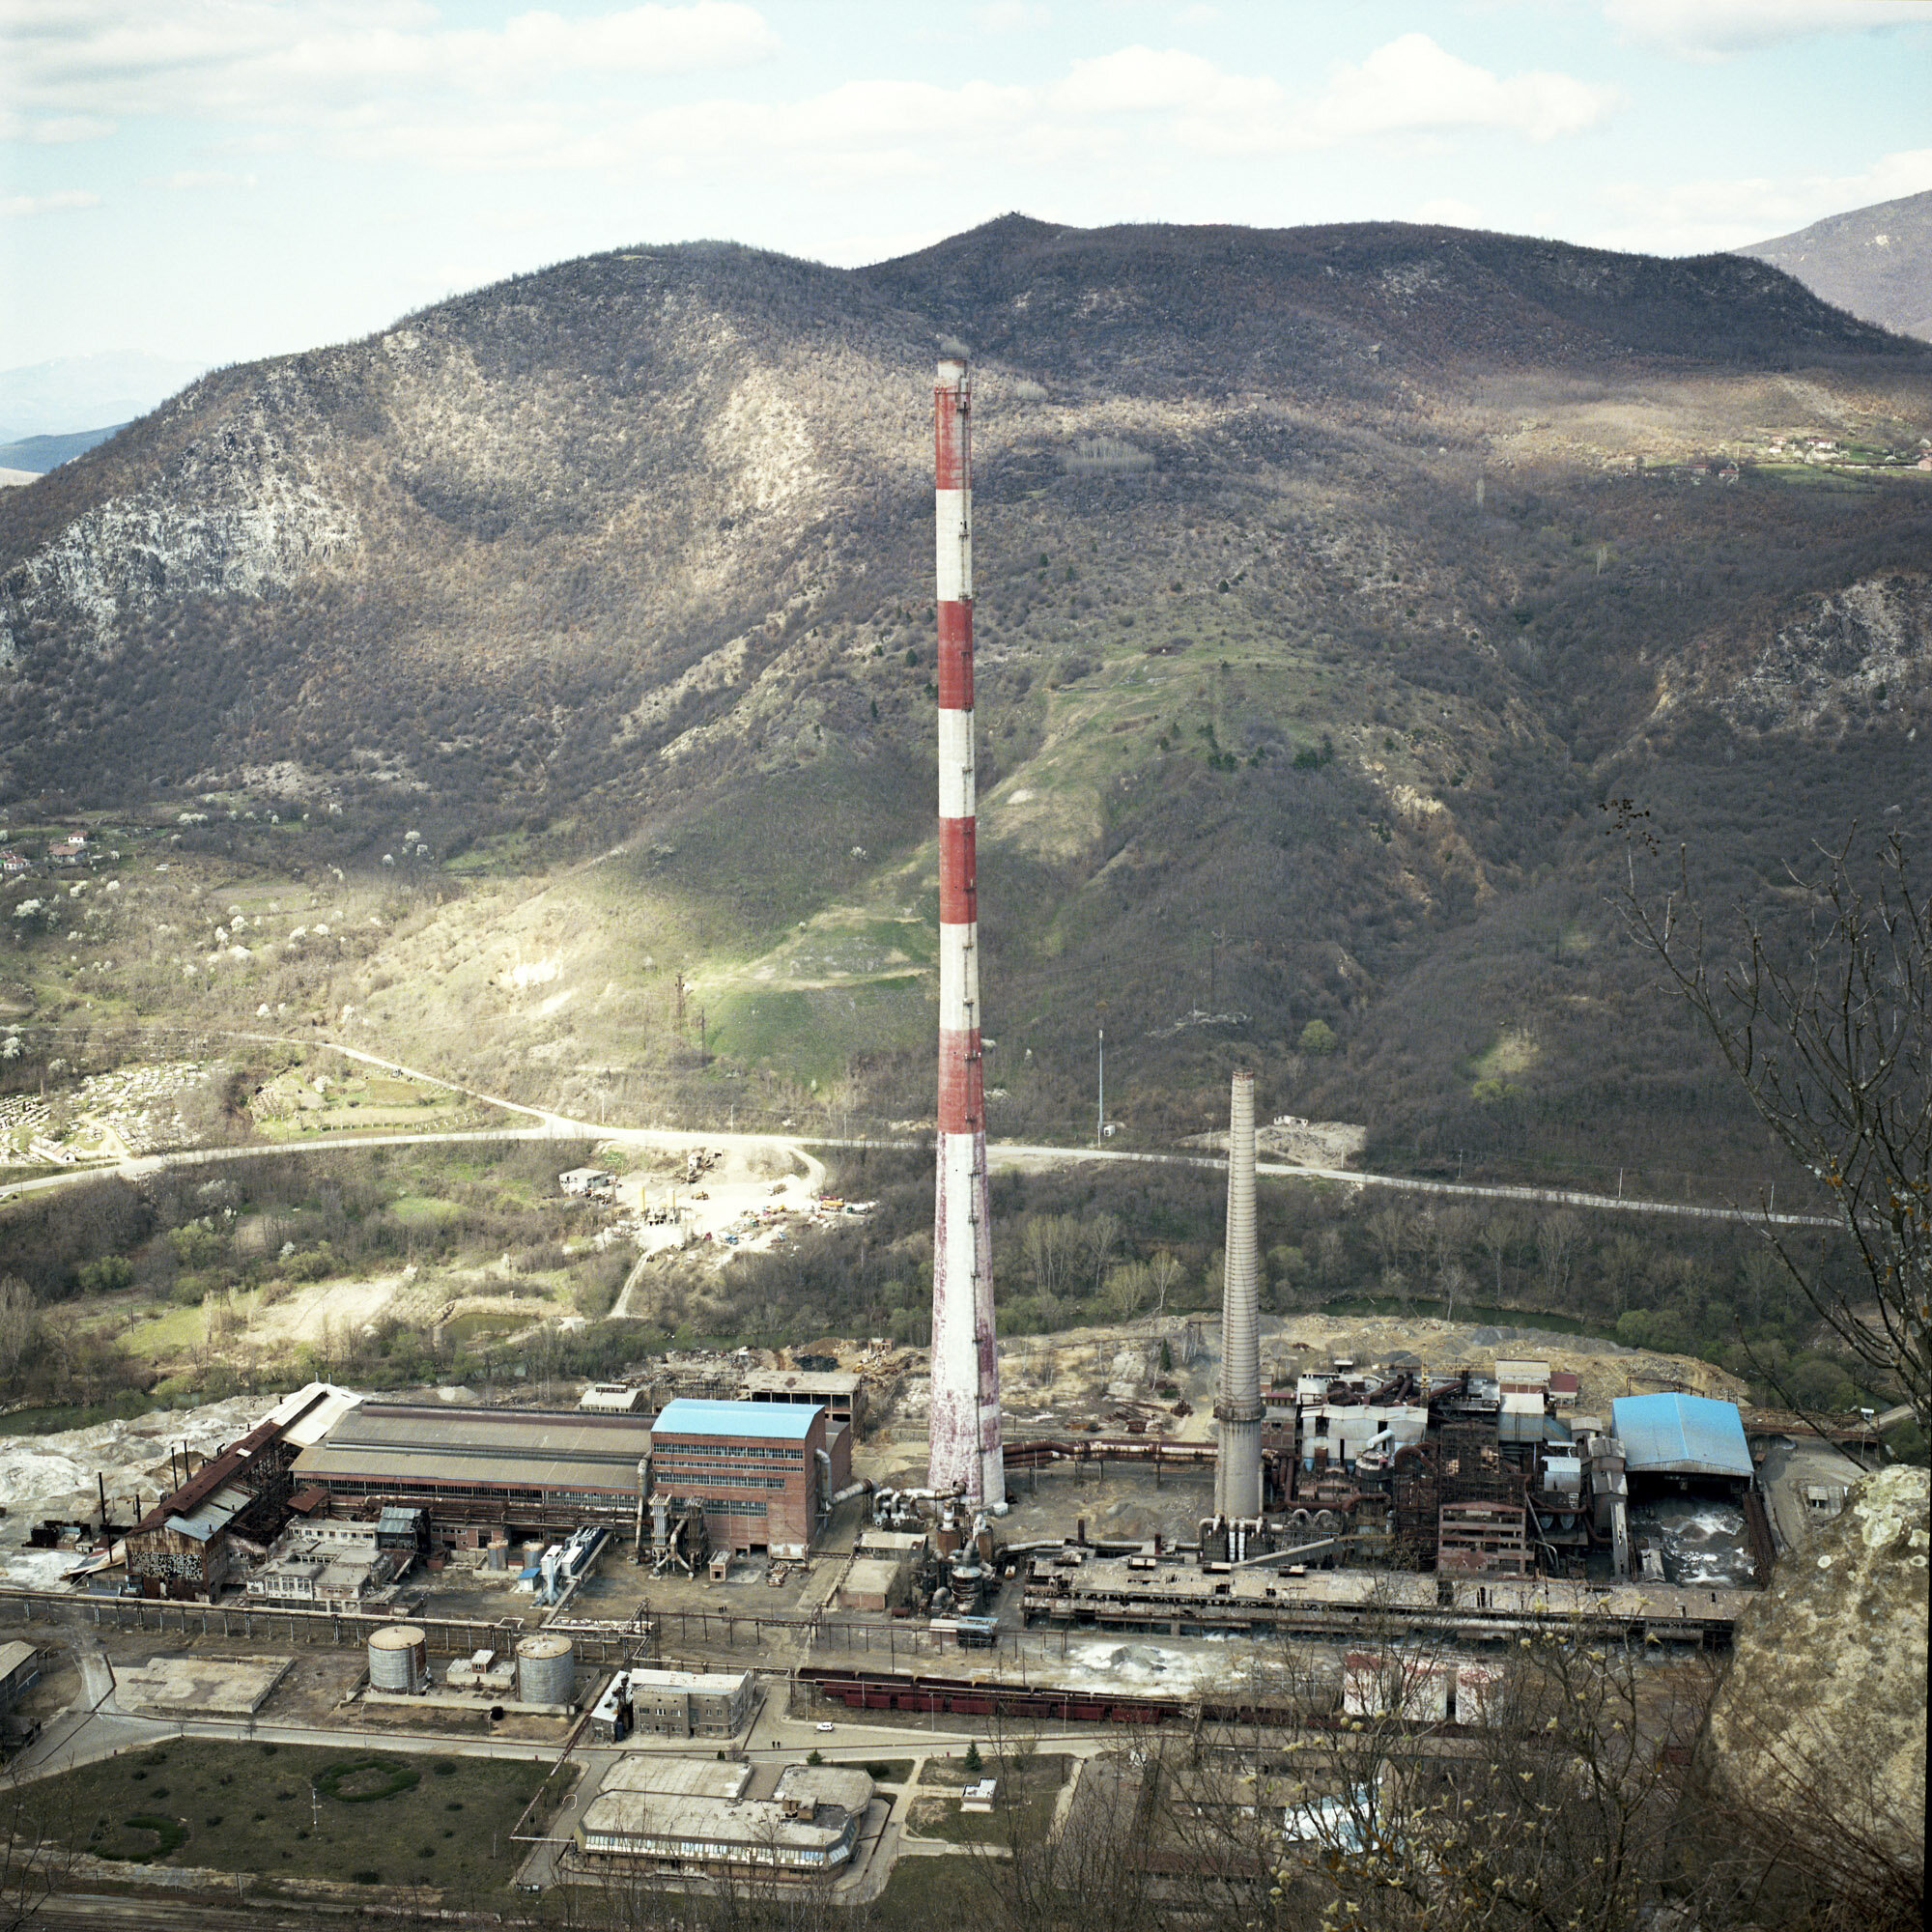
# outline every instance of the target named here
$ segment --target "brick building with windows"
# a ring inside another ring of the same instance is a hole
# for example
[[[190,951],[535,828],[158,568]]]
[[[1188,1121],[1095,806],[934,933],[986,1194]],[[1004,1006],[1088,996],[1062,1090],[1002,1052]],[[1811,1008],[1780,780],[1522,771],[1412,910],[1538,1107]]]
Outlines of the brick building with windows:
[[[651,1497],[702,1504],[706,1532],[714,1548],[804,1554],[823,1524],[832,1496],[850,1476],[850,1430],[831,1429],[825,1407],[792,1403],[699,1401],[680,1398],[667,1405],[651,1425]]]

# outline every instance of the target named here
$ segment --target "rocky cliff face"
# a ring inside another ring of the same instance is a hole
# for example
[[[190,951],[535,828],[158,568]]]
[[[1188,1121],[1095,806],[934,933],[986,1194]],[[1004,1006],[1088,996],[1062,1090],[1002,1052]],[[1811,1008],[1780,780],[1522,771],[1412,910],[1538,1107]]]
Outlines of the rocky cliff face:
[[[1900,713],[1914,712],[1932,680],[1932,582],[1919,575],[1897,574],[1859,581],[1818,601],[1812,610],[1778,631],[1734,686],[1719,697],[1719,708],[1733,724],[1752,731],[1812,731],[1824,724],[1864,719],[1896,707]]]
[[[1706,1742],[1708,1773],[1731,1799],[1807,1850],[1816,1836],[1861,1865],[1864,1848],[1889,1849],[1922,1872],[1926,1792],[1928,1598],[1928,1477],[1923,1469],[1891,1467],[1858,1484],[1841,1516],[1811,1528],[1804,1545],[1786,1553],[1765,1597],[1748,1613],[1709,1720]]]

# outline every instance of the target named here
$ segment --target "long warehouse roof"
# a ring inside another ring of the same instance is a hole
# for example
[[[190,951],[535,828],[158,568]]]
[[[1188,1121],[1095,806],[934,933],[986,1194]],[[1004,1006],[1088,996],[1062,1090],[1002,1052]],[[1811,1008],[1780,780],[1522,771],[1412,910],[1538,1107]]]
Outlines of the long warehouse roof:
[[[633,1495],[639,1485],[639,1463],[650,1451],[650,1424],[643,1416],[565,1411],[466,1408],[365,1402],[342,1414],[323,1440],[301,1451],[293,1473],[302,1482],[364,1478],[405,1485],[411,1482],[545,1490],[610,1490]]]
[[[1736,1404],[1682,1394],[1662,1393],[1612,1400],[1612,1432],[1625,1448],[1629,1472],[1634,1474],[1647,1471],[1748,1478],[1754,1473],[1749,1449]]]

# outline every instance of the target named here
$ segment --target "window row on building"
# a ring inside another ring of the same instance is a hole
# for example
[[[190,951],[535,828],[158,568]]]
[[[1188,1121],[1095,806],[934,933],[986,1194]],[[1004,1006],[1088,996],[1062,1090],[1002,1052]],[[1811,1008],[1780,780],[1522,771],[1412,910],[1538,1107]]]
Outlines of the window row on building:
[[[672,1488],[784,1491],[788,1486],[786,1478],[741,1474],[736,1472],[721,1473],[667,1465],[658,1472],[657,1480],[660,1487]]]

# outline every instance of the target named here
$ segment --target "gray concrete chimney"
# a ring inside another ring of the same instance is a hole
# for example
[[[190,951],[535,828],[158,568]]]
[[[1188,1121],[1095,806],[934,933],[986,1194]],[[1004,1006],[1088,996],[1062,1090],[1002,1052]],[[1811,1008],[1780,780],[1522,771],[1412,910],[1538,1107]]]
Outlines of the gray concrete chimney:
[[[1232,1083],[1221,1363],[1218,1397],[1214,1406],[1219,1437],[1215,1492],[1216,1514],[1236,1519],[1253,1519],[1262,1513],[1261,1428],[1264,1410],[1261,1396],[1259,1351],[1259,1264],[1256,1228],[1254,1083],[1251,1073],[1236,1072]]]

